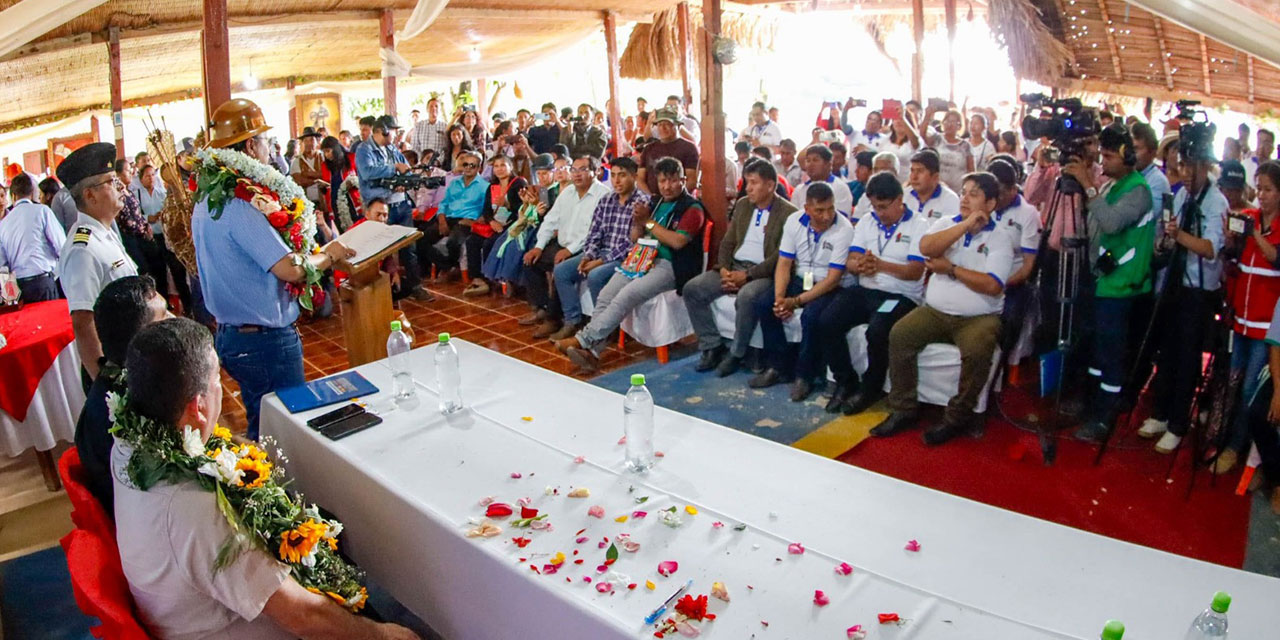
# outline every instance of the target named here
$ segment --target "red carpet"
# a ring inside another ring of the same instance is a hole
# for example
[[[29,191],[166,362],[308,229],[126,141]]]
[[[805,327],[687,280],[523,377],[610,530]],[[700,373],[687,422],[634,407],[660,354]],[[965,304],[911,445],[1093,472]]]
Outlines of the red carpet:
[[[1238,568],[1244,563],[1251,499],[1233,494],[1239,472],[1217,478],[1215,487],[1204,467],[1196,475],[1194,489],[1186,496],[1190,479],[1189,448],[1185,443],[1170,482],[1165,480],[1171,457],[1154,453],[1151,442],[1138,438],[1131,428],[1117,435],[1117,446],[1111,446],[1098,467],[1093,464],[1096,449],[1070,439],[1071,430],[1059,431],[1057,461],[1051,468],[1043,465],[1037,436],[1009,424],[993,406],[983,438],[962,437],[935,449],[923,445],[919,430],[886,439],[869,438],[837,459],[863,468],[962,497],[1099,534],[1198,559]],[[1022,391],[1011,391],[1003,401],[1008,415],[1021,422],[1030,409],[1029,399]],[[935,420],[941,414],[925,413]]]

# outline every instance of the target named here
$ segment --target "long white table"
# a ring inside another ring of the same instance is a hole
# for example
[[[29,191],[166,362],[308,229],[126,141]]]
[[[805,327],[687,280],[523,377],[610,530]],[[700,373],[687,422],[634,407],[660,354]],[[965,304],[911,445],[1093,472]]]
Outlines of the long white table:
[[[712,638],[844,639],[846,627],[861,623],[871,639],[975,639],[1096,638],[1106,618],[1123,619],[1136,640],[1178,639],[1218,589],[1236,597],[1230,613],[1232,638],[1265,638],[1280,628],[1280,580],[1157,551],[972,502],[813,455],[662,408],[656,410],[657,448],[666,454],[651,473],[641,477],[622,471],[622,396],[458,340],[467,410],[446,418],[436,411],[435,377],[430,346],[410,353],[419,387],[418,407],[394,407],[387,390],[366,399],[385,423],[335,443],[306,428],[305,421],[326,409],[290,415],[273,394],[263,402],[262,432],[275,438],[288,457],[286,467],[309,498],[342,518],[349,551],[371,577],[450,640],[526,638],[651,638],[642,618],[689,578],[694,594],[708,594],[713,581],[725,582],[732,601],[710,600],[718,619],[701,627]],[[525,496],[554,523],[551,532],[508,527],[495,538],[466,538],[463,533],[483,518],[485,495],[513,505]],[[643,546],[636,554],[623,552],[612,569],[641,586],[602,595],[594,587],[605,552],[597,543],[624,531]],[[390,371],[379,361],[358,370],[382,390],[391,389]],[[570,559],[554,576],[534,573],[558,551]],[[676,505],[685,523],[673,529],[660,522],[660,510]],[[656,566],[665,559],[680,562],[675,575],[660,578]],[[878,625],[877,613],[897,613],[906,623]],[[615,516],[645,509],[649,516],[617,523]],[[590,498],[566,498],[573,487],[588,487]],[[825,608],[812,603],[817,588],[832,600]],[[587,516],[592,504],[606,508],[604,520]],[[833,571],[841,561],[854,565],[850,577]],[[511,541],[516,535],[534,539],[522,550]],[[805,554],[789,554],[790,542],[803,542]],[[920,542],[919,553],[903,549],[912,538]]]

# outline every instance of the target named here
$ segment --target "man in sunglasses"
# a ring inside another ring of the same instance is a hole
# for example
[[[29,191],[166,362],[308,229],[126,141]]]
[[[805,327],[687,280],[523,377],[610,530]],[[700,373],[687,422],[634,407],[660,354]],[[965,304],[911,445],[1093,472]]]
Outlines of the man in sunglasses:
[[[78,217],[61,252],[58,268],[58,278],[68,301],[78,353],[90,379],[96,378],[103,351],[97,335],[93,307],[99,295],[108,284],[120,278],[137,275],[137,266],[128,255],[112,222],[123,207],[125,188],[114,172],[116,149],[111,143],[92,143],[72,152],[56,169],[58,179],[69,188],[78,210]]]

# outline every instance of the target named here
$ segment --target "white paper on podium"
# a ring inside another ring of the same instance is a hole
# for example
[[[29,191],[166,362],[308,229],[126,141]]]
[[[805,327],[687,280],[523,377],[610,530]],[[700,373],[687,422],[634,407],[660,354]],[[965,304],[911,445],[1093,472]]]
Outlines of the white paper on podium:
[[[336,240],[345,246],[355,251],[356,255],[347,261],[353,265],[357,265],[374,256],[386,248],[415,233],[416,228],[397,225],[390,225],[375,221],[368,220],[354,227],[339,236]]]

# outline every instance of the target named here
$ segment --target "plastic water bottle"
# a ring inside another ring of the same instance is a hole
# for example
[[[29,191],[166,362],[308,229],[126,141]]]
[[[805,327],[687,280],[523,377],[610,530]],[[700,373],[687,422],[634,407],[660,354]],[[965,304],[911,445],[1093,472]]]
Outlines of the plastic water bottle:
[[[439,341],[435,348],[434,359],[437,377],[437,384],[440,396],[440,411],[445,414],[453,413],[463,408],[460,387],[461,382],[459,356],[447,333],[439,333]]]
[[[624,399],[624,426],[626,466],[630,471],[642,473],[651,468],[655,461],[653,438],[654,429],[653,414],[653,399],[645,384],[645,375],[634,373],[631,377],[631,386]]]
[[[1214,594],[1211,606],[1199,615],[1193,622],[1184,639],[1190,640],[1224,639],[1228,637],[1228,622],[1226,613],[1231,603],[1231,596],[1225,592],[1220,591]]]
[[[390,366],[393,373],[393,382],[394,396],[397,401],[405,400],[415,395],[416,391],[413,379],[409,369],[408,354],[412,346],[411,341],[402,329],[401,321],[391,321],[390,327],[391,332],[388,338],[386,347]]]
[[[1100,640],[1122,640],[1124,634],[1125,628],[1124,624],[1117,620],[1108,620],[1100,636]]]

